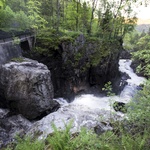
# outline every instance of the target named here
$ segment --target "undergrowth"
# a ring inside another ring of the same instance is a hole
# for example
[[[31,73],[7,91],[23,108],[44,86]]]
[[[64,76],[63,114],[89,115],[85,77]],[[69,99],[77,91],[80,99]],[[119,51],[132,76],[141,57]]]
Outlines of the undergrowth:
[[[150,90],[149,92],[150,86],[150,80],[144,87],[135,97],[131,103],[129,104],[127,114],[127,118],[122,121],[115,122],[112,124],[113,130],[111,131],[107,131],[102,134],[98,135],[92,131],[85,128],[82,128],[80,132],[73,133],[71,132],[72,126],[72,122],[65,126],[65,130],[59,130],[54,124],[52,125],[54,132],[50,135],[44,141],[34,140],[33,140],[29,137],[27,137],[23,139],[18,139],[16,143],[7,147],[7,150],[149,150],[150,146],[150,113],[149,115],[150,109]]]

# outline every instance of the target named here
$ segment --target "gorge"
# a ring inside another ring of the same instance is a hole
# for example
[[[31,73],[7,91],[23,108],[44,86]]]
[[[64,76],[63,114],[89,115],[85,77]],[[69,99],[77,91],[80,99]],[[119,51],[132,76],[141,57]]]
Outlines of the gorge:
[[[81,71],[85,61],[89,63],[90,57],[93,53],[92,49],[96,48],[98,45],[93,46],[93,43],[89,43],[87,47],[85,47],[86,41],[82,34],[76,40],[75,45],[62,43],[62,44],[59,50],[54,52],[52,56],[41,59],[41,55],[35,57],[42,62],[48,62],[48,58],[54,58],[47,64],[50,69],[53,83],[51,82],[50,73],[46,66],[30,59],[22,58],[20,63],[18,59],[16,59],[7,63],[1,64],[0,81],[0,96],[1,100],[0,103],[2,108],[0,114],[0,126],[1,124],[0,134],[2,146],[6,144],[12,140],[16,133],[21,134],[34,134],[35,132],[39,132],[39,139],[45,138],[49,134],[53,132],[51,125],[51,123],[55,123],[56,127],[64,129],[65,125],[66,124],[73,120],[72,132],[76,132],[80,130],[81,127],[85,127],[96,130],[98,134],[107,130],[113,129],[109,123],[110,118],[117,119],[121,119],[123,116],[122,112],[112,113],[115,112],[112,106],[115,101],[126,103],[130,101],[140,83],[143,83],[144,79],[136,76],[130,67],[131,61],[129,60],[121,60],[118,65],[119,57],[119,52],[114,51],[114,55],[104,57],[97,66],[87,66],[84,71]],[[119,87],[123,88],[126,83],[127,84],[119,96],[109,97],[102,96],[97,97],[90,94],[93,93],[95,94],[100,93],[101,89],[106,82],[112,80],[113,87],[120,91]],[[79,64],[73,67],[75,60],[75,55],[82,49],[83,54],[78,59]],[[22,56],[22,50],[20,49],[20,45],[14,45],[19,48],[19,55],[13,55],[8,61],[12,58]],[[65,100],[61,98],[53,99],[53,94],[55,94],[55,97],[62,96],[68,100]],[[124,81],[128,77],[124,74],[128,74],[131,79]],[[118,69],[119,64],[119,68],[122,73],[122,77]],[[42,119],[40,117],[47,115],[47,116]],[[71,60],[72,62],[68,64],[68,60]],[[37,121],[38,116],[41,120]],[[0,50],[5,54],[2,48]],[[61,49],[61,53],[57,52]],[[53,93],[53,85],[55,92]],[[75,95],[79,95],[75,98],[74,100]],[[27,118],[34,121],[27,120]],[[66,65],[65,69],[63,65]],[[9,82],[11,78],[12,82]],[[10,112],[7,108],[10,108]],[[123,86],[118,86],[122,84]]]

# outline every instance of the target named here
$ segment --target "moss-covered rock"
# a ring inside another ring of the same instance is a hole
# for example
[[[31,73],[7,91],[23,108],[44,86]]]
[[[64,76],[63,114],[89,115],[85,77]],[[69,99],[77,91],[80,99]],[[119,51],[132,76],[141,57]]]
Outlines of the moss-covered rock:
[[[52,75],[52,79],[55,93],[55,97],[59,97],[62,96],[67,98],[72,99],[74,95],[81,91],[88,92],[88,94],[91,90],[91,87],[97,87],[96,90],[100,93],[103,86],[106,82],[111,81],[113,84],[120,74],[118,70],[118,65],[120,50],[122,50],[121,44],[118,40],[110,41],[105,41],[95,37],[87,37],[82,34],[78,35],[73,34],[69,37],[62,33],[58,35],[51,33],[46,33],[46,35],[42,34],[37,37],[37,44],[32,58],[36,59],[41,62],[47,65],[51,71]]]

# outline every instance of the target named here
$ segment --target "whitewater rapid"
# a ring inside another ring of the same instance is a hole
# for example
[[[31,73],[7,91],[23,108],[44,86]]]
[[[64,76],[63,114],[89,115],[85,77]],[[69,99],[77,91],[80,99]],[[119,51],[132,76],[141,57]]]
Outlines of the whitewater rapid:
[[[133,70],[130,66],[132,62],[133,61],[129,60],[121,59],[119,62],[119,68],[120,72],[125,73],[129,75],[130,79],[127,79],[127,84],[124,88],[120,95],[116,96],[106,97],[97,97],[91,94],[82,95],[78,97],[76,97],[74,101],[69,105],[81,105],[89,108],[90,109],[96,109],[111,110],[112,112],[112,104],[116,101],[121,102],[128,103],[135,94],[137,90],[137,87],[141,84],[145,82],[147,80],[143,77],[140,77],[135,74]]]
[[[130,66],[131,64],[131,60],[125,60],[121,59],[119,62],[119,70],[123,73],[125,73],[129,75],[130,79],[127,80],[127,84],[124,88],[120,95],[108,97],[97,97],[91,94],[82,95],[75,98],[73,102],[71,103],[67,103],[67,101],[62,98],[56,100],[60,103],[61,107],[60,109],[59,109],[55,112],[48,115],[39,121],[35,122],[31,128],[29,132],[33,134],[40,131],[41,135],[39,136],[39,140],[44,138],[49,134],[53,132],[53,127],[52,129],[51,123],[54,123],[57,128],[60,129],[65,129],[66,124],[67,124],[72,120],[73,122],[71,130],[72,132],[76,132],[80,130],[81,127],[85,127],[89,129],[93,129],[98,128],[100,132],[113,129],[109,123],[110,119],[118,120],[123,118],[124,114],[120,112],[116,112],[113,108],[113,104],[115,101],[127,103],[130,101],[135,94],[138,86],[146,81],[146,79],[142,77],[140,77],[135,74]]]

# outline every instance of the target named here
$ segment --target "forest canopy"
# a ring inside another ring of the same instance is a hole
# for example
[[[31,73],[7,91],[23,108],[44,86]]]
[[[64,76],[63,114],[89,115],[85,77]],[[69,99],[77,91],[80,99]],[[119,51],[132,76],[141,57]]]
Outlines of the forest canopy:
[[[92,35],[100,37],[103,37],[104,33],[107,38],[113,38],[119,36],[124,36],[126,32],[130,32],[133,28],[133,27],[136,22],[136,17],[132,8],[133,5],[141,5],[143,1],[137,0],[132,1],[128,0],[89,0],[91,1],[85,0],[42,0],[44,1],[36,0],[0,0],[0,29],[5,30],[9,30],[14,29],[19,30],[32,29],[37,32],[39,29],[47,27],[55,30],[58,32],[62,30],[65,30],[81,32],[85,34]]]

